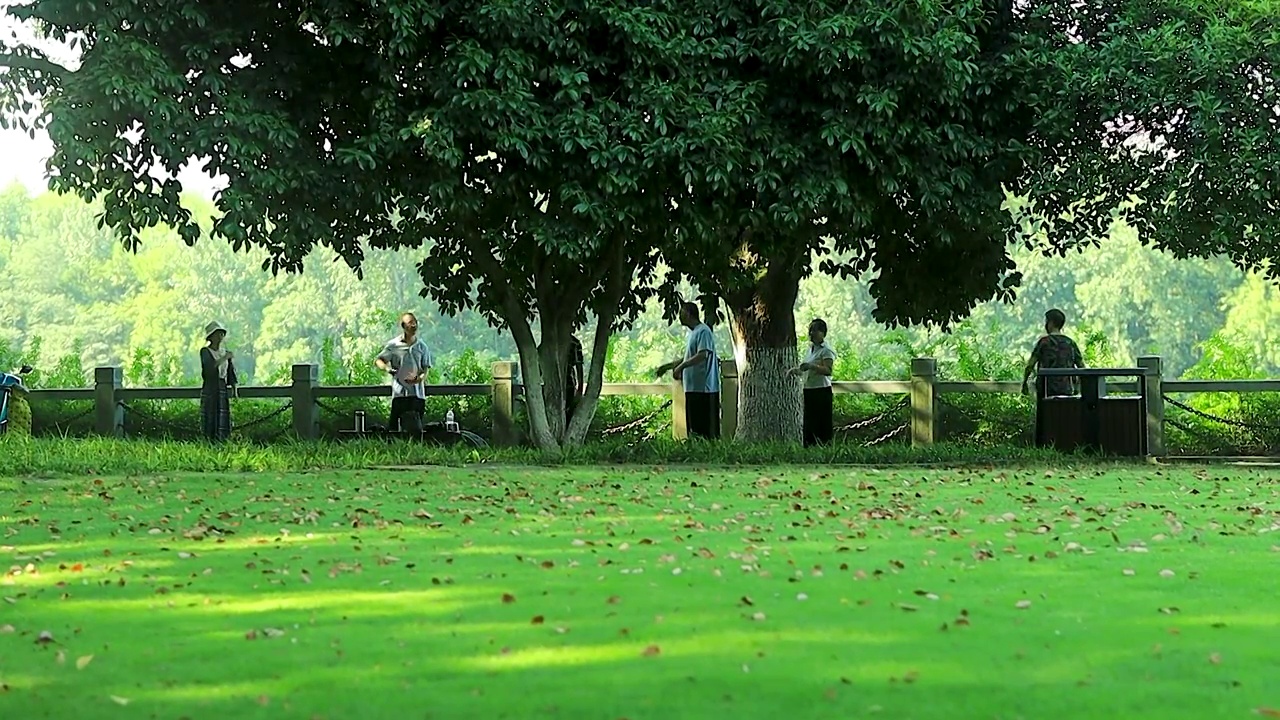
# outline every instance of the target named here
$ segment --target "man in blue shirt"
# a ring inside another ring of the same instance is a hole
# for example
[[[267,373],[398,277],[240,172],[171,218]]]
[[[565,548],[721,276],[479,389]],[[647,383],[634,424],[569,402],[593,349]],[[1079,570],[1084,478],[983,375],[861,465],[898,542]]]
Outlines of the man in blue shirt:
[[[685,414],[686,426],[690,437],[701,437],[707,439],[718,439],[720,435],[720,367],[715,347],[714,335],[709,327],[701,321],[698,307],[692,303],[682,303],[679,321],[688,329],[684,360],[664,364],[655,370],[655,376],[659,377],[670,371],[676,380],[681,382],[685,393]]]

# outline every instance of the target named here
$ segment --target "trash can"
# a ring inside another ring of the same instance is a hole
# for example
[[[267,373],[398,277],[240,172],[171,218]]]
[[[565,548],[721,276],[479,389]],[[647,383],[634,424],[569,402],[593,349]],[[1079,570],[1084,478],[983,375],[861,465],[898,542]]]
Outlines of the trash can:
[[[1147,455],[1146,419],[1147,407],[1145,368],[1093,368],[1047,369],[1039,370],[1036,385],[1037,392],[1036,415],[1036,444],[1040,447],[1051,447],[1062,452],[1087,451],[1116,456],[1143,457]],[[1075,377],[1079,379],[1081,393],[1076,396],[1047,396],[1047,380],[1051,377]],[[1106,378],[1134,378],[1136,395],[1124,396],[1108,396]]]

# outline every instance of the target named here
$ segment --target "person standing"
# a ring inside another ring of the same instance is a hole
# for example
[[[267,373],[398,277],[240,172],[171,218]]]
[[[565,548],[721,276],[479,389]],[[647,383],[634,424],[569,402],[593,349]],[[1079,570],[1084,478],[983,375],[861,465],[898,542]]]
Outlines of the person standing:
[[[415,314],[406,313],[399,318],[402,334],[390,340],[375,360],[376,367],[392,376],[392,397],[388,429],[393,432],[397,431],[422,432],[426,397],[424,383],[428,372],[432,366],[432,357],[425,344],[417,335],[418,323]]]
[[[791,374],[803,376],[803,441],[804,447],[830,443],[833,437],[833,395],[831,375],[836,354],[825,342],[828,327],[821,318],[812,320],[808,329],[810,348],[804,362],[791,370]]]
[[[1078,346],[1073,339],[1062,333],[1065,323],[1065,313],[1057,308],[1046,311],[1044,327],[1046,334],[1038,339],[1025,366],[1022,384],[1022,394],[1028,394],[1028,383],[1031,376],[1037,369],[1071,369],[1084,367],[1082,356]],[[1066,376],[1045,377],[1046,397],[1072,396],[1076,394],[1077,378]]]
[[[681,304],[680,321],[688,330],[683,360],[664,364],[654,371],[657,378],[671,371],[673,378],[682,383],[685,395],[685,414],[686,426],[689,436],[717,440],[720,436],[720,366],[715,347],[714,335],[710,328],[700,320],[699,310],[695,304],[686,302]]]
[[[230,400],[232,390],[237,384],[232,352],[223,345],[228,332],[220,322],[212,321],[205,327],[207,345],[200,350],[202,385],[200,399],[202,433],[208,441],[220,442],[228,439],[231,431]]]
[[[570,343],[569,356],[566,374],[565,397],[565,422],[567,426],[580,399],[585,393],[585,387],[584,356],[582,344],[576,334],[570,336]]]

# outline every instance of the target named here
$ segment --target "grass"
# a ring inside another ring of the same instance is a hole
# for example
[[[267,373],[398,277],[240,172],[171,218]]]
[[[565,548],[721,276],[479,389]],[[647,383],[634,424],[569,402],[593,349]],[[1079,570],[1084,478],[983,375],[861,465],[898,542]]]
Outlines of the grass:
[[[779,717],[990,718],[1242,718],[1280,703],[1273,573],[1262,570],[1276,561],[1276,475],[1264,470],[1079,466],[1050,469],[912,468],[665,469],[652,467],[459,468],[0,480],[0,555],[13,566],[0,587],[0,718],[432,718],[770,719]]]
[[[557,454],[525,448],[487,448],[451,447],[375,440],[334,442],[281,441],[267,445],[239,441],[215,447],[201,442],[59,438],[18,439],[0,436],[0,476],[60,476],[149,474],[182,471],[275,472],[413,465],[555,465],[642,464],[753,465],[791,463],[890,465],[932,463],[969,464],[1052,462],[1062,458],[1050,450],[1014,447],[989,448],[951,443],[916,450],[904,443],[886,443],[872,448],[847,443],[806,450],[797,444],[679,442],[667,439],[632,442],[617,440],[593,443]]]

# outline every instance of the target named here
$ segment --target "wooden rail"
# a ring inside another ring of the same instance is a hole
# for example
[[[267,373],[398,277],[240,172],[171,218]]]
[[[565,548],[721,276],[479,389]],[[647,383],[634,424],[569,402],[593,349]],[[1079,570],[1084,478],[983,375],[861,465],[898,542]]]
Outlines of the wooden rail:
[[[902,395],[909,397],[911,439],[914,446],[932,445],[937,424],[937,397],[946,394],[1020,393],[1022,382],[997,380],[973,381],[942,381],[937,378],[937,362],[931,358],[916,358],[911,361],[910,380],[835,381],[832,392],[845,394]],[[93,387],[84,389],[33,389],[31,399],[37,402],[92,402],[96,433],[109,436],[122,436],[127,403],[136,401],[181,399],[198,400],[201,391],[195,387],[133,388],[123,386],[120,367],[100,367],[95,370]],[[291,400],[293,430],[298,437],[312,439],[319,437],[320,402],[326,399],[390,397],[388,386],[320,386],[318,366],[294,365],[289,386],[249,386],[238,388],[238,398]],[[1163,456],[1164,394],[1220,392],[1225,393],[1280,392],[1280,379],[1252,380],[1163,380],[1161,357],[1148,356],[1138,359],[1148,400],[1147,439],[1149,453]],[[486,384],[435,385],[425,388],[429,397],[488,396],[493,399],[493,443],[507,446],[519,442],[520,433],[514,422],[514,405],[525,393],[517,378],[517,363],[499,362],[493,365],[493,381]],[[680,384],[672,382],[604,383],[601,396],[670,396],[674,437],[685,438],[684,394]],[[733,438],[737,425],[738,372],[733,360],[722,360],[722,435]],[[1140,389],[1131,372],[1129,380],[1106,384],[1107,393],[1133,394]]]

